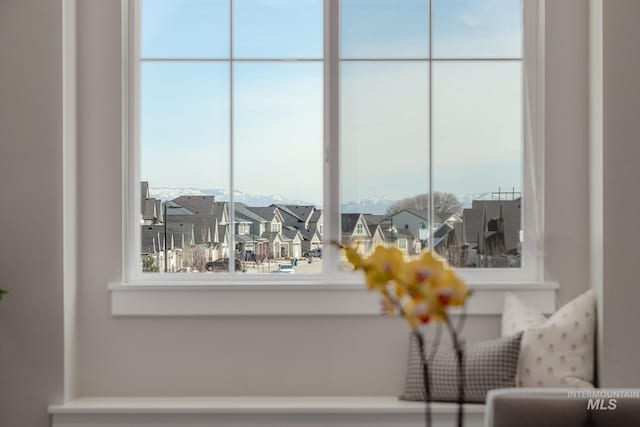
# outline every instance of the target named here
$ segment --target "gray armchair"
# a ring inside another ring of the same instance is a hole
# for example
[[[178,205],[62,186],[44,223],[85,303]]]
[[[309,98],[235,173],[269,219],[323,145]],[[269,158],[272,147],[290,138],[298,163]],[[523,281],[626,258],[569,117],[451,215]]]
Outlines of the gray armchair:
[[[487,400],[485,418],[485,427],[584,427],[588,426],[599,427],[640,427],[640,398],[634,396],[640,394],[640,389],[611,390],[605,389],[578,389],[522,388],[492,390],[488,395]],[[569,393],[584,392],[605,392],[609,391],[624,392],[635,397],[619,398],[590,399],[585,396],[576,396]]]

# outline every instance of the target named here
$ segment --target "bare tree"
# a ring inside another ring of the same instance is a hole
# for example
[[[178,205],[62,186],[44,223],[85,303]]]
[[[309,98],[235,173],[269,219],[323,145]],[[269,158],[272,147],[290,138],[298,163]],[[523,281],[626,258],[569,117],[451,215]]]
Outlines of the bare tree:
[[[462,206],[460,202],[454,194],[446,192],[434,192],[433,202],[434,206],[434,213],[444,221],[454,214],[460,214],[462,211]],[[410,198],[403,199],[396,202],[388,208],[386,213],[389,215],[400,211],[403,209],[408,209],[429,210],[429,197],[428,193],[423,193]]]

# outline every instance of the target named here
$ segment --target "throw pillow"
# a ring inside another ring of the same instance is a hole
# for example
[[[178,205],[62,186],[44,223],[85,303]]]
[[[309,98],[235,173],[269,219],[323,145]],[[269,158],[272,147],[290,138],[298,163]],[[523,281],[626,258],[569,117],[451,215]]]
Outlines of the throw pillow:
[[[519,331],[525,332],[522,339],[518,370],[518,385],[524,387],[593,387],[595,318],[596,314],[596,302],[592,291],[588,291],[562,307],[548,319],[534,309],[528,306],[513,294],[506,294],[502,322],[502,331],[503,337]]]
[[[522,334],[467,345],[464,354],[464,402],[484,402],[488,391],[493,389],[515,387],[516,383],[515,378],[517,371],[518,358]],[[456,402],[458,398],[458,369],[456,353],[452,348],[438,348],[429,364],[430,388],[432,401]],[[418,343],[416,337],[412,334],[410,340],[408,366],[404,392],[400,399],[414,401],[424,401],[425,397],[423,378],[423,367],[420,356]],[[427,354],[432,354],[432,350],[427,349]]]

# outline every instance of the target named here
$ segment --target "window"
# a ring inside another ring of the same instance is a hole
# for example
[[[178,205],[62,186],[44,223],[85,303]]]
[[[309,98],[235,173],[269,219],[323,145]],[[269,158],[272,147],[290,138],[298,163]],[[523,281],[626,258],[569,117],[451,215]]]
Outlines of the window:
[[[141,277],[138,273],[208,272],[207,265],[227,263],[219,272],[262,275],[281,262],[321,249],[325,256],[297,265],[296,274],[323,275],[340,270],[340,260],[327,244],[332,240],[371,246],[374,241],[363,241],[365,222],[371,230],[395,217],[412,237],[411,247],[430,247],[473,276],[481,268],[533,272],[538,266],[536,243],[541,223],[532,221],[536,195],[531,194],[536,174],[525,174],[525,169],[538,167],[536,150],[525,152],[525,144],[539,144],[534,131],[527,133],[524,117],[535,125],[538,112],[524,101],[525,67],[537,67],[537,44],[530,43],[529,56],[523,46],[537,37],[538,25],[528,25],[527,15],[537,2],[528,0],[375,0],[308,0],[290,1],[248,0],[131,0],[139,6],[133,23],[137,36],[132,58],[133,79],[131,188],[142,191],[128,216],[137,218],[137,230],[131,246],[132,277]],[[383,231],[382,239],[408,250],[408,241]]]

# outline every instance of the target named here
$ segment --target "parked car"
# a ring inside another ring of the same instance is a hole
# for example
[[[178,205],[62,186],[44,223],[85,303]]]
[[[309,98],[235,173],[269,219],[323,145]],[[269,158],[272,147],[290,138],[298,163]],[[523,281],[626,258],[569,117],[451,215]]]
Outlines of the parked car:
[[[295,272],[293,265],[289,264],[280,264],[277,270],[272,271],[272,273],[279,273],[294,274]]]
[[[303,253],[303,257],[316,257],[320,258],[322,255],[322,249],[312,249],[314,250],[307,251]]]
[[[221,258],[214,261],[207,262],[205,265],[206,270],[210,272],[229,272],[229,258]],[[240,260],[236,258],[235,261],[235,271],[242,271],[242,265]]]

